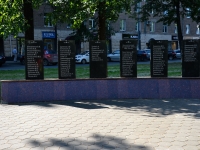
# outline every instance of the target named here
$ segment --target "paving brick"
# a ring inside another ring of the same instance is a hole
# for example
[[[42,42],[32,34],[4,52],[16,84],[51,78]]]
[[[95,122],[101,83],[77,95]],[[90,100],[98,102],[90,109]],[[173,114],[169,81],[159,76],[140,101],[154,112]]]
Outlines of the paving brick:
[[[157,150],[169,150],[169,148],[164,146],[155,146],[154,149]]]
[[[115,104],[110,105],[109,103],[101,104],[101,102],[79,102],[85,105],[91,104],[94,105],[96,104],[106,106],[104,109],[88,109],[75,107],[67,104],[67,102],[60,104],[49,104],[53,107],[45,107],[42,105],[25,105],[21,106],[13,105],[6,105],[6,110],[4,106],[0,105],[0,120],[1,124],[0,133],[0,145],[3,145],[5,150],[13,150],[17,149],[21,150],[36,149],[58,149],[71,150],[75,149],[79,150],[86,149],[115,149],[126,150],[124,149],[133,150],[172,150],[179,149],[190,150],[200,149],[200,123],[199,119],[190,114],[178,112],[175,114],[162,115],[161,111],[164,106],[160,104],[159,99],[153,106],[158,105],[157,108],[152,108],[152,113],[138,107],[140,103],[149,107],[153,107],[152,106],[143,102],[145,100],[129,100],[129,105],[134,106],[130,108],[123,106],[123,108]],[[181,101],[176,103],[176,108],[185,106]],[[173,104],[173,100],[169,100]],[[188,100],[189,103],[193,101]]]
[[[9,149],[11,146],[11,144],[9,144],[3,143],[5,144],[1,144],[0,148],[3,149]]]
[[[13,145],[9,148],[14,149],[19,149],[25,147],[25,144],[23,143],[14,143],[16,144],[11,144]]]
[[[184,150],[184,148],[180,146],[171,146],[170,145],[169,150]]]
[[[45,148],[41,147],[35,147],[33,148],[28,149],[30,150],[45,150]]]

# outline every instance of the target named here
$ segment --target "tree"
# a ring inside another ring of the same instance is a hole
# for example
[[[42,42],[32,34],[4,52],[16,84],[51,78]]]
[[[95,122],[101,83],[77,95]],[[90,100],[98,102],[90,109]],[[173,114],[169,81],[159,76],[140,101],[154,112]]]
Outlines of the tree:
[[[79,29],[85,20],[87,20],[90,18],[94,18],[94,20],[96,20],[97,27],[94,31],[94,32],[98,31],[98,39],[101,40],[106,40],[107,31],[108,23],[117,20],[119,16],[119,11],[124,10],[128,12],[130,12],[131,8],[131,0],[79,0],[49,0],[49,4],[57,8],[56,9],[51,15],[52,15],[54,19],[54,23],[59,22],[67,22],[72,24],[72,28],[75,29]]]
[[[23,0],[23,4],[24,8],[23,6],[24,17],[27,24],[27,27],[29,28],[26,28],[25,33],[25,39],[28,40],[34,40],[34,26],[33,13],[32,0]]]
[[[11,0],[1,0],[0,3],[0,36],[6,38],[8,35],[13,34],[11,35],[16,35],[24,30],[24,24],[25,20],[24,19],[23,12],[21,11],[22,7],[22,5],[21,1],[16,2],[15,0],[14,2]]]
[[[133,12],[131,16],[131,17],[136,18],[138,17],[138,13],[139,13],[141,21],[148,21],[152,14],[151,13],[153,9],[153,17],[157,17],[161,18],[156,22],[162,22],[169,25],[173,23],[177,24],[178,34],[179,45],[181,50],[183,49],[183,37],[181,23],[182,17],[183,19],[186,15],[187,17],[189,14],[193,21],[199,22],[200,4],[199,0],[146,0],[144,4],[145,5],[142,5],[140,9],[142,11],[138,12]],[[137,7],[139,5],[136,5],[144,0],[135,0],[133,4]]]
[[[33,16],[33,8],[37,8],[42,4],[43,0],[1,0],[0,3],[0,37],[6,38],[8,35],[12,35],[16,37],[18,34],[19,33],[24,33],[25,31],[25,39],[28,40],[32,40],[34,39],[34,35]]]

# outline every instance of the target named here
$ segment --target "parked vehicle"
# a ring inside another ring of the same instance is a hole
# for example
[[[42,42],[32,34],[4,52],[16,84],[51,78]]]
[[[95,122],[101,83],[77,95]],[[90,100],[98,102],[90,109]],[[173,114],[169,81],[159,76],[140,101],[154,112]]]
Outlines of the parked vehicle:
[[[137,60],[139,61],[143,61],[148,60],[147,53],[145,50],[137,50]]]
[[[43,60],[43,64],[44,66],[53,65],[57,65],[58,61],[58,56],[56,51],[52,50],[44,50]]]
[[[20,63],[23,65],[25,65],[25,57],[26,56],[22,55],[21,56],[19,59]]]
[[[3,63],[4,64],[6,61],[6,59],[4,55],[2,54],[0,54],[0,65],[1,67]]]
[[[174,60],[172,59],[176,58],[176,53],[172,50],[168,50],[168,59],[170,60]]]
[[[116,50],[112,53],[107,55],[107,60],[108,62],[113,61],[120,61],[120,50]]]
[[[144,49],[145,52],[146,50],[147,55],[147,59],[150,60],[151,54],[151,49]]]
[[[107,61],[120,61],[120,50],[117,50],[112,53],[107,55]],[[137,60],[142,61],[148,60],[147,56],[147,52],[143,50],[137,50]]]
[[[76,63],[80,63],[85,64],[90,62],[89,57],[89,51],[85,51],[75,56]]]
[[[181,53],[180,49],[177,49],[173,51],[176,53],[176,58],[181,59]]]
[[[51,50],[44,50],[43,61],[43,65],[45,66],[52,65],[56,65],[58,62],[58,56],[56,52],[57,51]],[[25,63],[25,57],[23,54],[20,58],[20,63],[24,65]]]

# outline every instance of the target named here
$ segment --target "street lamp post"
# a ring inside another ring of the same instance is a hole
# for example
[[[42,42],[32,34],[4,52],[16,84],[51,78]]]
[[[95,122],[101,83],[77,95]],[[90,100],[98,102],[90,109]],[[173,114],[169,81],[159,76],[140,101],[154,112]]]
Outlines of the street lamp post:
[[[138,49],[141,50],[141,38],[140,25],[140,20],[138,18]]]
[[[138,49],[141,50],[141,38],[140,25],[140,18],[139,14],[140,10],[140,6],[138,6],[137,12],[138,10],[137,14],[138,18],[137,22],[138,20]]]

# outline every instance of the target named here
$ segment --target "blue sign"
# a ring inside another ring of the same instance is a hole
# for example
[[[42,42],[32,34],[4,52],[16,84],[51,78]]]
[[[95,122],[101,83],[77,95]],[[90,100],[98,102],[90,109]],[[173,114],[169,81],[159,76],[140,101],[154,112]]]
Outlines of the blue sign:
[[[55,32],[42,32],[42,37],[45,38],[51,38],[49,39],[54,38],[55,38]]]

